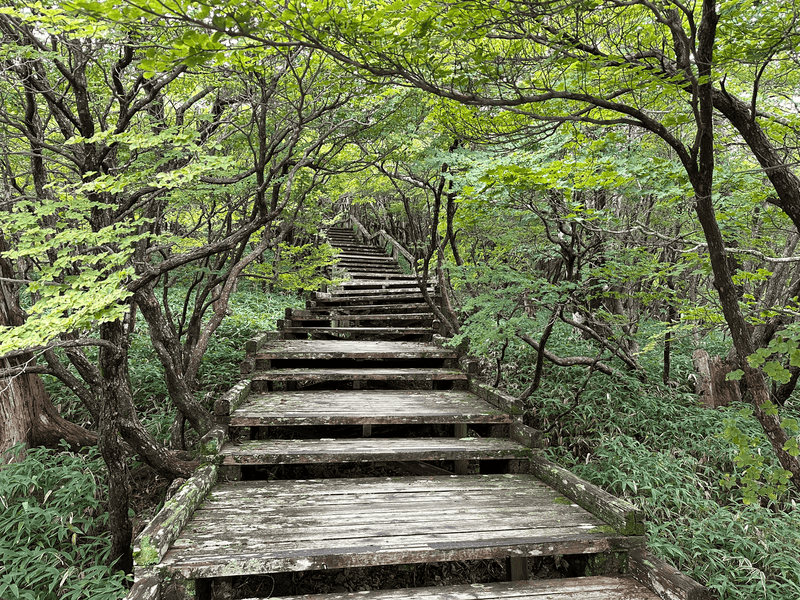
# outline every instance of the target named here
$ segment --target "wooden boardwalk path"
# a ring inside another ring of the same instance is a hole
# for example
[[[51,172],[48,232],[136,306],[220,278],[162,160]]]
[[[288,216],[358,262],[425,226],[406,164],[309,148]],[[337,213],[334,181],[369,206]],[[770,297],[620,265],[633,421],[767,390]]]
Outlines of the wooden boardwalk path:
[[[361,600],[545,600],[664,600],[707,598],[709,591],[646,553],[642,515],[632,507],[544,459],[536,449],[537,434],[512,415],[515,400],[473,381],[459,368],[457,352],[434,344],[437,324],[414,277],[401,273],[396,262],[372,247],[360,244],[351,230],[330,230],[331,242],[343,249],[338,266],[351,273],[351,280],[318,295],[302,310],[288,310],[280,324],[281,340],[264,335],[249,342],[240,384],[215,403],[218,425],[203,441],[211,457],[136,540],[136,582],[130,599],[233,598],[243,578],[281,573],[433,562],[496,559],[505,560],[508,582],[464,586],[375,591],[356,595]],[[271,480],[264,474],[294,465],[347,464],[391,465],[393,476]],[[585,577],[528,581],[528,563],[533,557],[583,555]],[[354,593],[306,596],[315,600],[355,600]]]

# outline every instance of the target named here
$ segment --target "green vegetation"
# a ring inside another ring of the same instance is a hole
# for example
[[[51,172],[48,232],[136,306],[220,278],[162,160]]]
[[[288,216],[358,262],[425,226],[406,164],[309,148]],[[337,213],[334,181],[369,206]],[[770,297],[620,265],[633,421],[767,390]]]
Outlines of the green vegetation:
[[[0,424],[4,449],[17,447],[17,462],[3,467],[0,596],[114,596],[122,584],[101,563],[131,570],[130,451],[167,481],[190,474],[192,445],[211,427],[210,401],[234,384],[245,339],[272,326],[285,307],[302,301],[294,294],[330,282],[326,268],[335,260],[324,231],[347,215],[390,235],[415,258],[403,268],[438,283],[442,301],[432,309],[454,343],[480,358],[486,381],[526,400],[526,422],[544,432],[552,456],[587,478],[640,505],[649,514],[651,548],[728,598],[798,598],[798,494],[800,487],[800,257],[800,232],[798,5],[784,0],[527,2],[414,0],[407,2],[317,0],[225,3],[81,0],[37,5],[11,0],[0,11],[0,164],[5,192],[0,207],[0,399],[10,407]]]
[[[125,592],[123,576],[110,576],[111,570],[104,564],[110,553],[107,534],[107,517],[103,506],[107,499],[103,462],[96,448],[84,454],[35,448],[29,451],[24,461],[7,464],[0,467],[0,581],[0,597],[33,600],[96,598],[107,600],[120,598]],[[8,452],[17,453],[20,447]]]

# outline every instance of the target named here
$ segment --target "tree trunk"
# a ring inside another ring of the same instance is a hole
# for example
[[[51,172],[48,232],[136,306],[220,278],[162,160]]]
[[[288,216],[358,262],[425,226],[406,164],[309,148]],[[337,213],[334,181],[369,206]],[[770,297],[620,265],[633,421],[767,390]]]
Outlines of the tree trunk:
[[[24,373],[0,380],[0,453],[20,443],[28,447],[42,445],[56,449],[62,439],[67,441],[73,448],[97,444],[97,435],[63,419],[51,401],[39,376],[35,374]],[[20,326],[25,322],[25,316],[18,303],[18,285],[4,282],[0,288],[0,326]],[[24,355],[10,359],[0,359],[0,371],[35,366],[35,356]],[[0,276],[14,280],[14,272],[8,261],[0,255]],[[0,253],[7,249],[5,239],[0,235]],[[5,462],[13,458],[7,454],[0,461]]]

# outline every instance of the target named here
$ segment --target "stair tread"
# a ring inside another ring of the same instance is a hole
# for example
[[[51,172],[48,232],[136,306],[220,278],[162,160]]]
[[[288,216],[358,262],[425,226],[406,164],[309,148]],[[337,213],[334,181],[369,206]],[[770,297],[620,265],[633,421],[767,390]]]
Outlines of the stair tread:
[[[357,380],[361,381],[368,380],[415,381],[428,379],[436,381],[443,381],[464,380],[468,379],[467,375],[459,369],[436,368],[297,368],[289,369],[274,369],[256,372],[253,376],[254,381],[290,381],[307,380],[344,381]]]
[[[363,304],[378,301],[394,301],[422,300],[423,296],[422,291],[416,290],[416,292],[407,292],[389,293],[366,295],[327,295],[327,297],[317,297],[314,301],[317,305],[324,304],[330,305],[344,303],[359,303]]]
[[[402,334],[423,334],[432,332],[432,327],[414,327],[402,325],[403,326],[386,326],[382,327],[358,326],[349,327],[335,326],[330,326],[326,327],[320,326],[297,326],[285,327],[281,330],[288,333],[306,333],[323,332],[331,334],[341,333],[342,334],[352,333],[373,334],[391,333]]]
[[[424,313],[407,313],[403,314],[389,313],[349,315],[344,315],[348,321],[391,320],[431,320],[435,317],[431,311]],[[336,315],[327,316],[315,314],[303,314],[307,311],[293,311],[291,321],[337,321]]]
[[[189,578],[259,574],[275,572],[455,560],[590,553],[644,546],[644,536],[623,536],[608,530],[604,523],[530,475],[463,476],[304,480],[218,483],[213,492],[191,518],[159,566]]]
[[[252,394],[231,415],[231,426],[261,425],[381,424],[444,423],[510,423],[512,418],[469,392],[449,390],[327,390],[323,391],[287,391]]]
[[[305,309],[318,314],[322,312],[344,315],[349,311],[355,310],[360,311],[359,314],[364,314],[363,311],[373,310],[377,311],[396,310],[411,310],[416,311],[429,309],[428,305],[423,302],[416,302],[414,303],[380,304],[366,304],[355,306],[317,306]]]
[[[400,287],[396,288],[386,287],[377,288],[373,287],[362,289],[349,287],[346,289],[340,289],[334,288],[326,293],[319,292],[316,298],[325,299],[330,297],[335,298],[339,296],[356,295],[362,296],[371,295],[386,295],[388,291],[393,294],[414,293],[420,293],[420,289],[417,285],[410,287]],[[434,293],[436,288],[430,287],[426,287],[429,293]]]
[[[457,351],[441,348],[429,343],[402,341],[358,341],[336,340],[278,340],[267,343],[256,356],[256,359],[313,359],[326,360],[351,358],[356,359],[384,359],[457,358]]]
[[[284,596],[278,600],[528,600],[660,600],[659,596],[630,576],[609,577],[605,576],[594,576],[539,580],[531,580],[422,588],[413,588],[305,595],[301,596]],[[246,600],[258,600],[254,598]]]
[[[270,440],[250,440],[236,445],[228,443],[222,448],[221,453],[225,458],[222,464],[285,464],[376,461],[514,459],[530,457],[532,450],[508,439],[486,438],[360,438],[356,439]]]

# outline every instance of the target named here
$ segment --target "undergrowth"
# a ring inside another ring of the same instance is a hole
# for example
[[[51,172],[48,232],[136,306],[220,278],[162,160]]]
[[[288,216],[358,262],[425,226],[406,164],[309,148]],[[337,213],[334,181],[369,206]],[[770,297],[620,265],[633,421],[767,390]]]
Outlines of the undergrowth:
[[[737,448],[722,435],[731,422],[756,442],[753,450],[764,457],[766,466],[779,467],[760,425],[741,410],[744,404],[711,410],[702,406],[686,378],[691,371],[691,351],[686,341],[673,357],[672,381],[668,387],[661,383],[660,362],[649,355],[641,358],[648,375],[643,383],[618,364],[610,363],[619,371],[612,377],[595,372],[579,395],[587,375],[586,367],[556,368],[548,364],[541,386],[529,400],[525,418],[529,424],[547,432],[548,454],[576,474],[637,505],[647,516],[648,547],[656,554],[720,594],[721,600],[795,600],[800,597],[800,512],[796,509],[797,491],[790,488],[774,499],[746,505],[743,490],[735,484]],[[522,346],[511,343],[506,351],[505,384],[512,395],[522,392],[533,377],[535,354]],[[585,341],[558,330],[549,348],[559,355],[594,354]],[[783,408],[788,416],[799,417],[800,403],[794,399]]]
[[[0,599],[42,600],[91,598],[95,600],[109,600],[123,597],[126,592],[124,575],[105,564],[110,550],[107,528],[105,466],[96,448],[80,453],[31,448],[23,460],[0,467]],[[229,304],[229,315],[215,332],[200,369],[198,400],[210,393],[215,398],[236,383],[246,341],[260,331],[274,330],[286,306],[300,306],[300,297],[290,294],[265,294],[256,285],[243,282]],[[152,349],[145,322],[141,318],[131,339],[129,354],[130,377],[139,417],[158,439],[166,440],[175,412],[168,397],[161,365]],[[53,378],[44,378],[47,390],[65,418],[92,429],[91,418],[71,392]]]
[[[120,598],[125,594],[124,577],[106,564],[110,549],[106,532],[106,513],[103,505],[107,495],[103,461],[96,447],[80,454],[67,451],[53,451],[42,448],[31,448],[23,461],[0,465],[0,598],[29,600],[78,599],[108,600]],[[16,447],[7,452],[17,453],[20,448]]]

